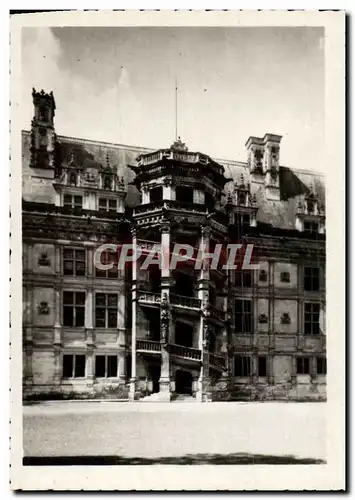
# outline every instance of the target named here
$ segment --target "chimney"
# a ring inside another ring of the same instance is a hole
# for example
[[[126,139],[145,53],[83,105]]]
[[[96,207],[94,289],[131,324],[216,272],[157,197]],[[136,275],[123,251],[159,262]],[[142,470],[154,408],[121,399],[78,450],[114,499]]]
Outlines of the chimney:
[[[280,200],[279,165],[280,148],[281,136],[267,133],[263,138],[264,150],[264,159],[265,181],[265,185],[266,195],[267,199],[276,201]]]

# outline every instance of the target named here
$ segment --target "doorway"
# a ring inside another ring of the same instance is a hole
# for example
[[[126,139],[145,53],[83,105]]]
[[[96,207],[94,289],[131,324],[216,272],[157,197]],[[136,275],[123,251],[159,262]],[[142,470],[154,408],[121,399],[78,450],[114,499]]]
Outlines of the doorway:
[[[193,345],[193,326],[187,323],[176,321],[175,326],[175,343],[178,345],[186,347],[192,347]]]
[[[175,392],[178,394],[188,395],[192,395],[192,383],[193,381],[192,374],[189,372],[181,370],[177,370],[175,376]]]
[[[149,378],[152,382],[152,392],[154,393],[158,393],[160,389],[159,384],[161,369],[160,365],[157,365],[153,364],[149,366],[148,370]]]

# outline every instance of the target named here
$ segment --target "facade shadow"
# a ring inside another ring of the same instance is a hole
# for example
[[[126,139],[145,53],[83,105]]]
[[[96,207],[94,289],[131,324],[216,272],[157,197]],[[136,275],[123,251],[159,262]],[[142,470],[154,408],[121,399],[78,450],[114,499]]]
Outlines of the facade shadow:
[[[240,453],[232,454],[194,454],[175,457],[156,457],[152,458],[142,457],[104,456],[64,456],[42,457],[28,456],[23,458],[23,466],[68,466],[75,465],[79,466],[88,465],[96,466],[119,465],[171,465],[169,464],[178,465],[260,465],[264,464],[275,465],[306,464],[326,464],[325,460],[313,458],[299,458],[292,455],[285,455],[281,456],[271,455]]]

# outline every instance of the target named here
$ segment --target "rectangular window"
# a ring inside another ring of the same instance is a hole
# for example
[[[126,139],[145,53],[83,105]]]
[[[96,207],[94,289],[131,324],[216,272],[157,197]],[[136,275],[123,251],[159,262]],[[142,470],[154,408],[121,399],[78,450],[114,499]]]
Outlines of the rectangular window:
[[[66,194],[65,196],[64,194],[64,207],[77,208],[82,208],[82,196],[78,195],[70,195]]]
[[[235,333],[252,333],[252,300],[235,300]]]
[[[249,377],[251,372],[250,368],[251,364],[250,360],[251,361],[249,356],[240,356],[238,355],[234,357],[234,375],[237,377]]]
[[[326,358],[324,357],[318,357],[317,360],[317,374],[320,375],[326,375],[327,371],[327,365]]]
[[[117,377],[117,366],[118,368],[117,360],[117,356],[109,355],[100,355],[95,357],[95,377],[102,378]]]
[[[85,250],[73,249],[68,248],[64,248],[63,253],[63,274],[73,276],[84,276],[86,272],[86,254]]]
[[[319,326],[320,306],[318,303],[305,303],[304,306],[305,311],[304,312],[304,333],[308,335],[318,335],[320,330]]]
[[[152,188],[149,192],[150,197],[149,199],[151,203],[158,202],[162,200],[163,198],[163,188],[162,186],[158,186],[154,188]]]
[[[106,265],[110,264],[113,268],[103,270],[95,266],[95,276],[99,278],[116,279],[118,278],[118,256],[117,252],[107,250],[102,252],[100,256],[100,260],[101,264]]]
[[[63,357],[63,366],[62,368],[63,378],[76,378],[85,377],[85,373],[86,357],[85,355],[72,355],[65,354]]]
[[[101,328],[117,328],[117,307],[118,301],[117,294],[96,293],[95,298],[95,321],[96,327]]]
[[[185,186],[176,186],[176,201],[182,202],[185,203],[193,203],[193,188]]]
[[[252,271],[250,270],[236,270],[235,273],[235,286],[241,287],[245,287],[250,288],[252,285]]]
[[[237,214],[236,217],[235,221],[237,229],[242,230],[240,229],[247,228],[250,226],[250,215],[248,214]]]
[[[83,327],[85,320],[85,292],[63,291],[63,325],[71,327]]]
[[[303,375],[305,374],[309,374],[310,372],[310,367],[309,358],[307,357],[297,357],[297,374]]]
[[[319,231],[319,223],[315,221],[304,221],[304,232],[310,234],[317,234]]]
[[[117,201],[116,199],[108,198],[99,198],[99,211],[104,211],[117,212]]]
[[[307,291],[318,291],[319,289],[319,268],[317,267],[305,267],[304,270],[304,290]]]
[[[258,359],[258,376],[261,377],[266,377],[267,375],[267,357],[265,356],[259,356]]]

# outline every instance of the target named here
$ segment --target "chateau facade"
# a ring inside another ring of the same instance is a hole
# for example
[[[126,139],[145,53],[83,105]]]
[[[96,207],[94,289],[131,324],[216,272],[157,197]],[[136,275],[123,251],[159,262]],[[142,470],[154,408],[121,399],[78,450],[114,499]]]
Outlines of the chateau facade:
[[[187,395],[197,401],[278,399],[321,400],[326,398],[325,241],[325,189],[322,175],[303,170],[296,171],[280,165],[281,136],[268,133],[262,138],[250,137],[246,143],[247,162],[214,159],[200,152],[190,152],[179,138],[171,147],[155,151],[140,148],[65,137],[55,134],[54,118],[56,106],[53,94],[33,90],[34,115],[30,131],[22,132],[23,312],[23,396],[109,397],[168,401]],[[206,260],[199,270],[195,265],[196,254],[181,266],[144,266],[141,259],[121,268],[108,250],[103,255],[110,268],[103,270],[94,264],[95,251],[102,245],[131,245],[144,256],[154,247],[161,254],[171,255],[174,244],[187,245],[196,250],[203,244],[210,252],[236,242],[244,245],[253,245],[256,269],[226,269],[220,264],[214,269]]]

